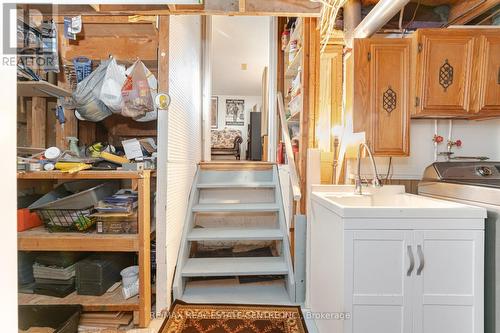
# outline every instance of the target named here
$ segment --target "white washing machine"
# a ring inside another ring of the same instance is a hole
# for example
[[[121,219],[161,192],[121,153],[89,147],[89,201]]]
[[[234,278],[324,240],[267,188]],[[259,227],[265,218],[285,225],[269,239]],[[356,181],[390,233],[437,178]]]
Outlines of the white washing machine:
[[[485,225],[485,309],[485,333],[500,333],[500,162],[436,162],[427,167],[424,173],[422,181],[418,184],[418,194],[472,205],[480,206],[487,209],[488,215]]]

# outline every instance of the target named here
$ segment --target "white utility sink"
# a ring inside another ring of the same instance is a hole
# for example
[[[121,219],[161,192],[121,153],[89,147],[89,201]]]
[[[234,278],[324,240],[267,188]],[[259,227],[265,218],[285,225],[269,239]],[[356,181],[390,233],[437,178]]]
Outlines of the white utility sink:
[[[395,185],[384,186],[380,188],[367,187],[363,187],[363,194],[359,195],[354,192],[354,186],[347,186],[341,185],[337,186],[314,187],[312,195],[312,199],[335,212],[342,217],[367,217],[380,218],[389,217],[438,218],[467,217],[472,218],[483,217],[485,211],[475,207],[464,205],[458,203],[405,193],[404,186]]]

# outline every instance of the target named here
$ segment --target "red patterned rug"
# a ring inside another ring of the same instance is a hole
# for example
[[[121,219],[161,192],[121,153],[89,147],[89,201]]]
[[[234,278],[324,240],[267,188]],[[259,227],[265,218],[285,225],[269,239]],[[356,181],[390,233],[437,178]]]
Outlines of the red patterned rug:
[[[176,301],[172,306],[168,317],[163,324],[159,333],[307,333],[307,330],[300,307],[296,306],[281,306],[214,304],[190,304],[180,301]]]

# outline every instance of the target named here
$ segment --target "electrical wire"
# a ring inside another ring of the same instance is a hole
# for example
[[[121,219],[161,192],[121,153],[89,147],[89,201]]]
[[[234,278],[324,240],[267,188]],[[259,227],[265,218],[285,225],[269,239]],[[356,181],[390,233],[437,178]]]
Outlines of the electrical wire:
[[[416,17],[416,15],[420,6],[421,2],[421,0],[418,0],[417,4],[412,17],[411,19],[407,24],[404,29],[406,31],[411,24],[412,24]]]

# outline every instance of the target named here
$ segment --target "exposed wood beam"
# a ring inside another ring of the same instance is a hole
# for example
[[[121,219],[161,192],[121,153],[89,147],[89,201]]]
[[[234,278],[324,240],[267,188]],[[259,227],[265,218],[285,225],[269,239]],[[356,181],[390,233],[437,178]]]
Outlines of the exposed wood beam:
[[[75,15],[169,15],[173,13],[183,15],[231,15],[268,16],[287,16],[316,17],[320,14],[321,4],[312,2],[308,0],[276,0],[272,1],[268,0],[205,0],[204,4],[200,5],[99,5],[99,13],[88,5],[58,5],[57,9],[54,13],[54,16]],[[49,11],[48,6],[44,11]]]
[[[97,12],[100,12],[100,5],[98,4],[90,4],[89,6]]]
[[[450,8],[450,13],[448,23],[447,25],[460,25],[465,24],[482,14],[496,6],[500,5],[500,0],[463,0]]]
[[[421,5],[432,6],[448,5],[452,5],[460,2],[463,0],[413,0],[411,1],[416,3],[420,2]],[[363,7],[364,6],[370,6],[375,5],[381,0],[362,0]]]

